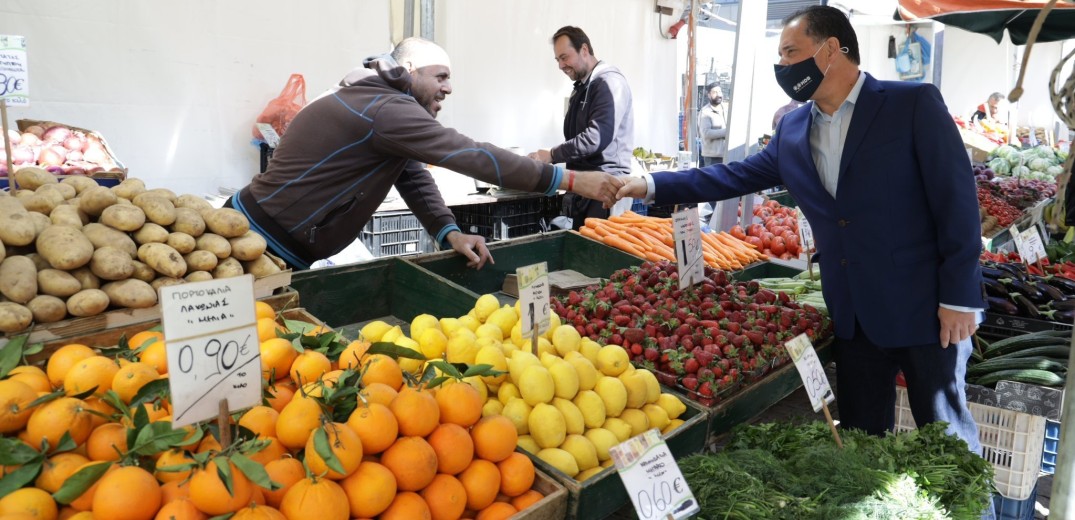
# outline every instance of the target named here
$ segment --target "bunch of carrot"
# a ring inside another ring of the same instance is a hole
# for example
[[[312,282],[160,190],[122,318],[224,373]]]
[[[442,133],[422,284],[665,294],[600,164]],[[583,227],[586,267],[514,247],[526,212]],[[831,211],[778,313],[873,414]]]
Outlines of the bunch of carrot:
[[[627,210],[624,214],[607,219],[587,218],[579,233],[583,235],[631,254],[653,261],[669,260],[675,263],[674,236],[671,218],[647,217]],[[766,255],[758,251],[756,247],[736,238],[725,232],[718,233],[702,233],[703,255],[705,262],[713,268],[728,270],[736,270],[756,261],[768,259]]]

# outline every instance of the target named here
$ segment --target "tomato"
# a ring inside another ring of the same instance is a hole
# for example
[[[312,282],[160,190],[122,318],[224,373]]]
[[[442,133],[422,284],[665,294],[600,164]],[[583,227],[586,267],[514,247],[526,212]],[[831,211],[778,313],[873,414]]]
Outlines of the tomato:
[[[744,240],[748,243],[760,249],[762,248],[762,241],[759,237],[755,236],[749,236]]]
[[[768,232],[763,232],[761,237],[762,247],[764,249],[770,249],[773,236],[773,234]]]
[[[752,224],[748,226],[747,235],[756,237],[760,237],[763,232],[764,232],[764,228],[759,224]]]
[[[737,239],[743,240],[747,237],[742,227],[737,225],[730,230],[730,234]]]
[[[775,235],[780,236],[788,229],[782,225],[775,225],[770,227],[769,226],[769,231]]]
[[[783,254],[787,251],[784,239],[782,236],[777,236],[772,239],[769,248],[773,254],[778,256]]]

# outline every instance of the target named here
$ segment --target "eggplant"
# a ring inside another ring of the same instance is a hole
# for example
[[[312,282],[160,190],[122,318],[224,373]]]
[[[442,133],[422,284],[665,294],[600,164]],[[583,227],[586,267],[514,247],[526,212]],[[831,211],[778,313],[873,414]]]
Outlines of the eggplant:
[[[997,280],[988,278],[983,278],[983,284],[985,287],[987,294],[994,296],[1003,297],[1009,296],[1009,292],[1005,286]]]
[[[1009,278],[1003,278],[998,281],[1004,284],[1010,293],[1016,293],[1021,294],[1026,297],[1035,302],[1044,303],[1048,300],[1042,292],[1036,287],[1020,280]]]
[[[994,266],[981,265],[982,276],[987,279],[998,280],[1001,278],[1008,278],[1014,276],[1010,271],[1000,269]]]
[[[1075,295],[1075,281],[1060,276],[1052,275],[1051,276],[1041,277],[1044,282],[1057,288],[1069,295]]]
[[[999,313],[1009,315],[1019,315],[1019,308],[1011,299],[993,296],[987,296],[986,300],[988,304],[989,310]]]
[[[1069,324],[1075,321],[1075,310],[1050,310],[1045,312],[1041,313],[1041,318],[1050,321]]]
[[[1067,296],[1058,288],[1043,282],[1032,281],[1028,283],[1038,289],[1047,297],[1049,302],[1050,301],[1062,300]]]
[[[1020,314],[1027,318],[1040,319],[1040,312],[1035,304],[1028,299],[1025,295],[1018,293],[1012,293],[1011,298],[1017,306]]]
[[[1071,311],[1075,311],[1075,298],[1068,298],[1066,299],[1050,301],[1041,307],[1047,311],[1052,310]]]

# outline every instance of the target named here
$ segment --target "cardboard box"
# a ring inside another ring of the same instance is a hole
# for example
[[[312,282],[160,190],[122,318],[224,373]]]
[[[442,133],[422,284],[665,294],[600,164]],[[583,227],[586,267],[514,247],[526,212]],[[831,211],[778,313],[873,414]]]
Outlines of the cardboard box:
[[[102,185],[113,185],[127,178],[128,170],[116,156],[104,137],[96,131],[86,129],[58,122],[26,119],[20,119],[15,122],[20,132],[24,132],[26,128],[36,125],[49,126],[62,126],[74,131],[78,131],[95,138],[101,142],[109,158],[113,164],[105,166],[105,171],[97,172],[89,176],[90,178],[97,179]],[[65,174],[56,176],[61,179],[67,177]],[[112,183],[108,183],[100,182],[102,180],[115,181]]]

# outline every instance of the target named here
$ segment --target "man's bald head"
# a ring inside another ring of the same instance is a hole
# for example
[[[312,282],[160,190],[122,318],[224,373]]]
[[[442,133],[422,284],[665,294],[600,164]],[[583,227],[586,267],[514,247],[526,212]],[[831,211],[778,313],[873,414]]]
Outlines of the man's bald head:
[[[450,61],[446,52],[434,42],[415,37],[402,40],[391,54],[396,63],[408,71],[411,78],[410,93],[434,118],[441,109],[441,103],[452,90],[450,82]]]
[[[450,60],[445,50],[435,43],[418,37],[410,37],[400,42],[391,53],[392,58],[400,65],[410,71],[431,65],[439,65],[450,68]]]

